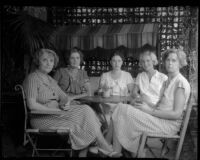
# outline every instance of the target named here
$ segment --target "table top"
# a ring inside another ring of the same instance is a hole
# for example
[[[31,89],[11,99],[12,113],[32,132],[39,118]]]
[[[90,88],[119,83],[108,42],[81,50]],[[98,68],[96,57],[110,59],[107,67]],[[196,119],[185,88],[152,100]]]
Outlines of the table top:
[[[80,98],[79,100],[84,101],[90,102],[101,103],[118,103],[122,102],[123,103],[128,103],[126,102],[130,101],[131,97],[129,96],[114,96],[106,97],[106,98],[99,95],[95,96],[88,96]]]

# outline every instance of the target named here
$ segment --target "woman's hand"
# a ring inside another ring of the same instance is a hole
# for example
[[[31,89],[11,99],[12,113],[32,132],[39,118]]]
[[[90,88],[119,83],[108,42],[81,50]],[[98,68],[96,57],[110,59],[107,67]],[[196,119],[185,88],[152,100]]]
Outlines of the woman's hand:
[[[71,100],[72,101],[68,101],[65,105],[62,105],[60,106],[62,110],[69,110],[71,105],[80,105],[80,102],[79,101]]]
[[[79,105],[82,104],[78,101],[72,100],[70,104],[71,105]]]
[[[134,106],[134,105],[138,103],[142,103],[142,100],[140,96],[139,95],[136,97],[137,96],[133,97],[133,98],[130,102],[130,104]]]
[[[134,107],[143,111],[150,114],[152,112],[152,108],[148,106],[145,102],[141,102],[141,103],[136,102],[134,106]]]

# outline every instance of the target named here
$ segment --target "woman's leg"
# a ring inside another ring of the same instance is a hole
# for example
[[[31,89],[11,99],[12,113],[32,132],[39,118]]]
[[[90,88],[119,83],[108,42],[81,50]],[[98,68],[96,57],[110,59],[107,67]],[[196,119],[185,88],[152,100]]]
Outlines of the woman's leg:
[[[88,149],[89,148],[84,148],[86,149],[81,150],[79,153],[78,157],[87,157]]]
[[[113,124],[112,120],[110,120],[110,124],[108,128],[107,135],[106,133],[105,138],[109,144],[112,144],[113,136],[113,131],[114,127],[113,129]]]
[[[113,151],[112,146],[108,144],[108,143],[105,139],[101,131],[99,129],[99,132],[97,134],[97,141],[99,145],[99,147],[109,152],[112,152]]]
[[[116,135],[115,131],[113,131],[113,150],[116,152],[121,153],[122,149],[122,147]]]

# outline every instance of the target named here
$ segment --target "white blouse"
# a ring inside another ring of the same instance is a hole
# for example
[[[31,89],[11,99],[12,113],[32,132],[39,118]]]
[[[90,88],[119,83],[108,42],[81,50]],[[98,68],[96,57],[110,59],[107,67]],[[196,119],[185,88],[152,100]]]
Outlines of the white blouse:
[[[114,80],[111,76],[111,71],[105,73],[103,73],[100,80],[100,88],[106,84],[110,89],[111,91],[111,95],[127,96],[129,95],[128,90],[128,84],[133,84],[134,82],[132,77],[130,73],[125,71],[123,71],[122,70],[121,75],[118,79]]]
[[[156,70],[156,72],[152,77],[150,81],[149,78],[146,72],[139,73],[136,78],[136,85],[138,85],[140,93],[146,96],[150,99],[152,103],[156,104],[158,101],[160,97],[160,91],[162,87],[164,81],[165,81],[169,78],[166,75]]]

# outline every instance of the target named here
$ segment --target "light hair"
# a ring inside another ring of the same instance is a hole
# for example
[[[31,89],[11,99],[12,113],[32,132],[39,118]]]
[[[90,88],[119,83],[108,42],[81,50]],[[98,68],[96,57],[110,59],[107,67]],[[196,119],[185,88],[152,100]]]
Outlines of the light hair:
[[[152,61],[154,66],[158,64],[158,61],[156,56],[154,52],[148,51],[141,53],[139,57],[139,66],[142,67],[142,66],[141,62],[144,55],[146,55],[150,56],[150,57]]]
[[[43,55],[45,53],[51,54],[54,58],[54,68],[58,65],[59,59],[59,58],[55,52],[53,50],[49,49],[41,48],[42,49],[38,49],[35,53],[33,57],[33,61],[38,68],[39,64],[39,60],[42,54]]]
[[[169,49],[163,52],[163,62],[165,62],[169,55],[173,53],[175,53],[177,56],[180,64],[180,68],[181,68],[187,65],[187,60],[186,53],[181,49]]]

